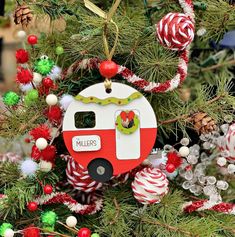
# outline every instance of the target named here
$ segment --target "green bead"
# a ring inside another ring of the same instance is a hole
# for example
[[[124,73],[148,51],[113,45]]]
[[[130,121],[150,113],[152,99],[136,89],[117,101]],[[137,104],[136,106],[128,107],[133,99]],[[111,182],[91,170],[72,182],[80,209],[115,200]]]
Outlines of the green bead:
[[[15,93],[15,92],[10,91],[6,93],[3,95],[3,101],[5,105],[9,106],[13,106],[17,104],[18,104],[19,100],[20,100],[20,96]]]
[[[62,55],[64,52],[64,48],[61,46],[57,46],[56,49],[56,54],[58,55]]]
[[[4,223],[0,225],[0,236],[4,237],[4,234],[7,229],[11,229],[14,227],[9,223]]]
[[[100,235],[96,233],[94,233],[90,236],[93,237],[100,237]]]
[[[39,95],[38,91],[35,89],[31,89],[33,90],[28,91],[26,95],[28,98],[29,99],[34,100],[32,101],[36,101],[38,99]]]
[[[48,211],[43,213],[42,213],[41,217],[42,223],[48,225],[52,227],[53,226],[54,226],[57,220],[57,218],[58,218],[56,213],[52,211]]]

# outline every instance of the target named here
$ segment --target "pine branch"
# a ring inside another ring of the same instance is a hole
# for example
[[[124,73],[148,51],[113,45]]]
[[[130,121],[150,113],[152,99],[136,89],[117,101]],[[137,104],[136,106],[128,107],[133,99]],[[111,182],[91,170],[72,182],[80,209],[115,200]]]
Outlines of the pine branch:
[[[200,237],[200,236],[193,233],[185,230],[178,227],[172,226],[162,222],[155,220],[154,221],[147,219],[143,218],[142,220],[141,218],[141,222],[142,222],[154,225],[158,225],[163,227],[171,231],[172,232],[179,232],[187,236],[196,237]]]

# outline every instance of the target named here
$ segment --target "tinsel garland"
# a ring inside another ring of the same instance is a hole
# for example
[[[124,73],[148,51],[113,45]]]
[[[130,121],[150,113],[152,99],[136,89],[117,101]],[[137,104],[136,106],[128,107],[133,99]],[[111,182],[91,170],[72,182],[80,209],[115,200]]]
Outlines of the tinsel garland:
[[[209,210],[219,212],[226,214],[230,214],[235,215],[235,204],[231,203],[223,203],[225,202],[215,203],[211,202],[208,200],[197,200],[199,201],[189,202],[185,203],[183,206],[183,210],[188,213],[190,213],[196,211],[198,212],[201,211]]]
[[[67,193],[61,192],[56,192],[49,195],[38,197],[37,199],[33,200],[40,205],[60,204],[64,204],[66,206],[72,211],[74,212],[82,215],[93,214],[102,209],[103,203],[103,199],[101,198],[94,199],[91,204],[84,204],[84,205],[79,203],[69,195]]]

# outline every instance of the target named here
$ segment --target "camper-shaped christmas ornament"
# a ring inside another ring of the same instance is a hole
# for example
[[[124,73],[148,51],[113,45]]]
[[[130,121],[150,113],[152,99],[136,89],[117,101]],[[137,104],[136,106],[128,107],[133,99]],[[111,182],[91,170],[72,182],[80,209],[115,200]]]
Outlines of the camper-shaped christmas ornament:
[[[63,135],[66,146],[71,155],[78,163],[87,168],[90,176],[96,181],[103,182],[110,180],[112,176],[127,172],[136,167],[146,159],[154,146],[157,132],[157,124],[155,114],[148,100],[139,92],[133,88],[124,84],[113,82],[111,92],[107,93],[102,82],[91,86],[82,91],[75,97],[75,101],[70,104],[65,114],[63,124]]]

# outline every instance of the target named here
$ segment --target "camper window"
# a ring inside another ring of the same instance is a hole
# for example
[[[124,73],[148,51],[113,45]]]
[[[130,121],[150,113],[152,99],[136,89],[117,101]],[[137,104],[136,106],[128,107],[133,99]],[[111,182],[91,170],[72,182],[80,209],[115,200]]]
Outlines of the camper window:
[[[83,128],[94,128],[96,124],[95,113],[91,111],[87,111],[89,112],[76,112],[74,115],[75,127],[80,129]]]

